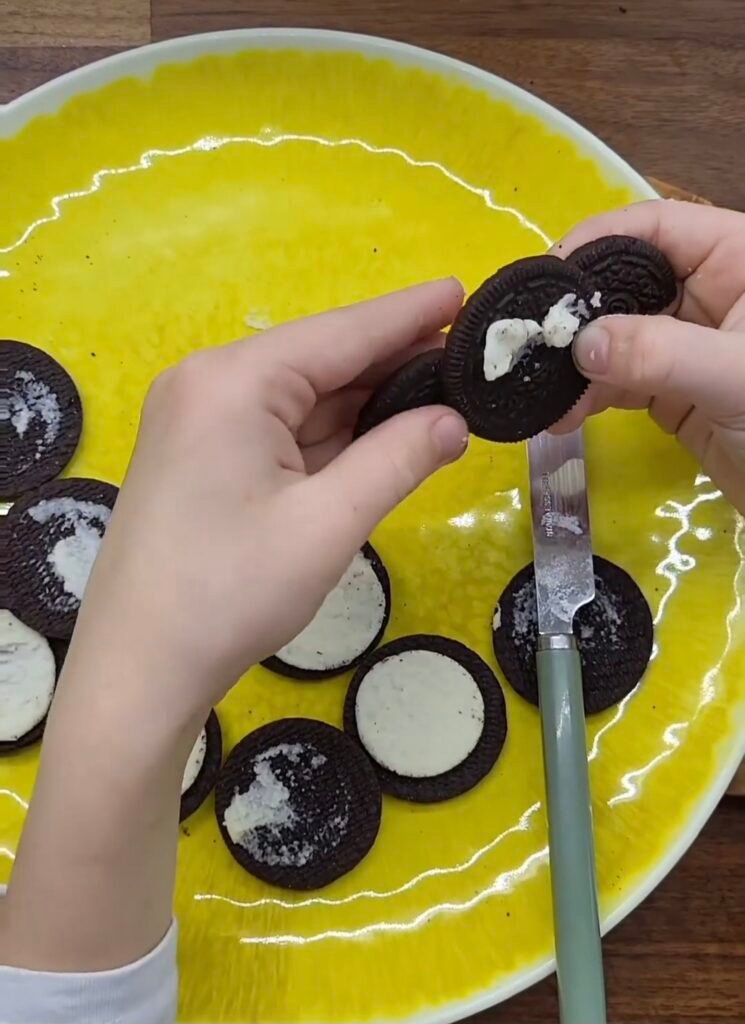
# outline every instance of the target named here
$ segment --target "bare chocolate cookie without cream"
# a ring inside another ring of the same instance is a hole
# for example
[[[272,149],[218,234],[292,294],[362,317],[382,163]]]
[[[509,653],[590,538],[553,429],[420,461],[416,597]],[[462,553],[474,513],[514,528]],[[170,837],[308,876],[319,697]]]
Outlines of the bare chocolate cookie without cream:
[[[622,700],[637,686],[648,666],[653,647],[653,621],[649,606],[639,587],[627,572],[608,560],[595,555],[594,562],[596,595],[594,601],[579,609],[575,617],[574,630],[582,665],[585,710],[589,714],[600,712]],[[493,645],[498,664],[507,681],[520,696],[537,706],[539,698],[536,665],[537,634],[538,630],[534,568],[530,562],[508,584],[499,600],[493,619]]]
[[[443,353],[443,349],[434,349],[418,355],[403,365],[374,392],[360,411],[353,436],[358,437],[397,414],[424,406],[441,404],[444,400],[440,374]]]
[[[626,314],[651,315],[674,312],[680,297],[681,288],[673,268],[666,256],[652,244],[644,240],[628,236],[615,235],[599,238],[580,247],[567,257],[567,262],[580,270],[592,288],[590,303],[594,316]]]

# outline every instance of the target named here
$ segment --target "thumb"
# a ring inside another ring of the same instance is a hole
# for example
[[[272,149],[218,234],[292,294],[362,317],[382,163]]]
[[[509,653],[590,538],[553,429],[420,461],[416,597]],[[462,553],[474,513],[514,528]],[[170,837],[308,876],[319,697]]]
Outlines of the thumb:
[[[316,493],[342,543],[352,542],[358,546],[366,540],[379,521],[437,469],[459,458],[465,451],[468,441],[468,430],[464,420],[454,411],[441,406],[433,406],[410,411],[396,416],[357,439],[336,458],[308,481],[317,489]]]
[[[578,336],[574,344],[574,359],[580,371],[591,380],[608,384],[613,387],[642,395],[672,395],[688,399],[719,417],[741,414],[745,409],[745,334],[708,328],[664,316],[619,316],[605,317],[591,323]]]

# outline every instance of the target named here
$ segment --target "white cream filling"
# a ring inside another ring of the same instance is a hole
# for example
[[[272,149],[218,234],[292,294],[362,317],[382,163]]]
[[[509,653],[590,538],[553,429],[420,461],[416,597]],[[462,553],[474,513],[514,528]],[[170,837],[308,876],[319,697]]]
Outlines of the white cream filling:
[[[483,697],[471,674],[453,658],[427,650],[414,650],[382,659],[368,671],[358,689],[355,705],[356,724],[361,743],[377,763],[399,775],[415,778],[432,777],[450,770],[462,762],[474,749],[483,731],[484,719]]]
[[[182,796],[194,784],[203,766],[207,749],[207,739],[206,728],[203,728],[200,733],[193,747],[186,764],[182,780],[181,791]]]
[[[56,542],[47,559],[64,590],[71,597],[64,603],[71,608],[82,601],[89,577],[103,537],[103,533],[110,519],[111,511],[106,505],[85,501],[80,501],[70,497],[44,499],[26,511],[37,523],[43,525],[60,518],[73,531]]]
[[[514,318],[498,320],[489,325],[486,333],[483,363],[484,378],[488,381],[493,381],[509,372],[516,364],[524,350],[533,343],[542,343],[549,347],[561,348],[570,345],[580,326],[582,316],[586,316],[587,312],[584,302],[573,293],[567,293],[548,310],[541,324],[534,320]]]
[[[484,375],[486,380],[492,381],[506,374],[517,361],[520,353],[536,338],[541,334],[541,325],[533,320],[516,319],[497,320],[487,328],[484,356]]]
[[[56,677],[56,666],[53,653],[46,639],[16,618],[10,611],[0,609],[0,740],[11,741],[19,739],[41,722],[48,710],[53,696]]]
[[[372,644],[381,628],[386,613],[386,600],[383,588],[372,565],[362,552],[358,552],[338,584],[327,596],[311,623],[297,636],[277,652],[277,657],[294,667],[313,670],[325,670],[351,663]]]

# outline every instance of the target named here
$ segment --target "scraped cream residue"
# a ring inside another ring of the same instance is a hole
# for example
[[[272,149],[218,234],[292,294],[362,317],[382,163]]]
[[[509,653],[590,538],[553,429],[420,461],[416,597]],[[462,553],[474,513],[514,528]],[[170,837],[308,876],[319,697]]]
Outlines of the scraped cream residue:
[[[273,764],[278,759],[284,759],[297,769],[294,780],[300,785],[306,785],[311,781],[313,773],[327,762],[327,756],[300,743],[280,743],[258,754],[253,763],[254,778],[247,790],[242,792],[237,788],[223,816],[223,822],[233,842],[243,847],[259,862],[272,866],[276,865],[302,867],[318,854],[319,850],[332,848],[340,843],[348,827],[348,814],[338,814],[326,820],[313,836],[292,836],[291,829],[304,825],[293,806],[290,790],[278,775]]]
[[[38,419],[43,426],[43,432],[36,440],[35,458],[40,459],[45,452],[56,440],[60,430],[61,420],[61,412],[57,396],[44,381],[38,379],[30,370],[17,370],[14,375],[12,387],[0,399],[0,422],[9,420],[19,438],[23,438],[33,422]]]
[[[111,513],[110,509],[103,504],[79,500],[69,497],[42,500],[27,510],[27,514],[36,522],[43,525],[55,520],[63,520],[64,527],[73,531],[58,540],[47,557],[48,562],[69,598],[57,604],[71,606],[81,601]]]

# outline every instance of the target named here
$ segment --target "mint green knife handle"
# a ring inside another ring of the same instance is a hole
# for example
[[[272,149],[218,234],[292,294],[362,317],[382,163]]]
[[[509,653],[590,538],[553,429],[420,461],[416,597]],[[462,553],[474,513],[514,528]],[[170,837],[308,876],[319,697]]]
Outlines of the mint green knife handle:
[[[541,637],[543,645],[563,641],[573,645],[571,649],[538,649],[537,660],[549,829],[550,855],[560,1012],[562,1024],[606,1024],[606,1006],[596,889],[594,850],[580,659],[571,638]]]

